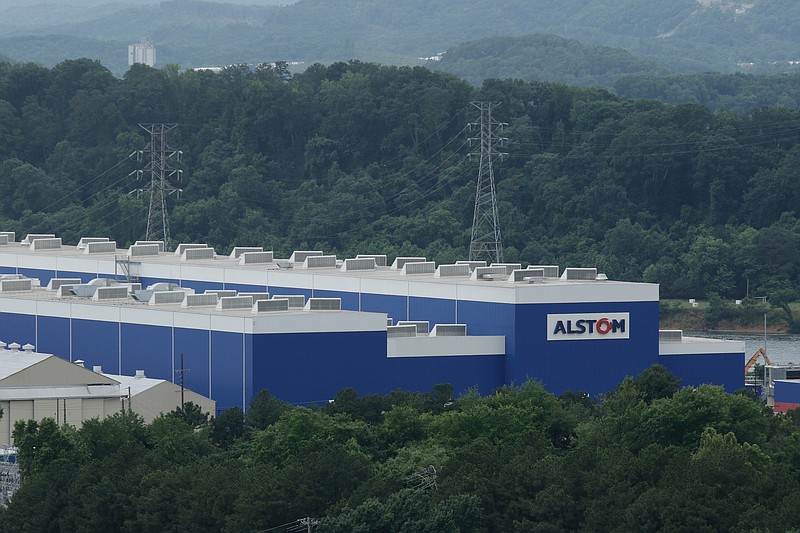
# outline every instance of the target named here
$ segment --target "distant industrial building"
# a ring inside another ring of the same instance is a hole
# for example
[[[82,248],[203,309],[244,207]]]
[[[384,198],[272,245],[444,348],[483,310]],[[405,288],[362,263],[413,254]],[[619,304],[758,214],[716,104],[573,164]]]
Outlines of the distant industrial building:
[[[72,363],[62,358],[51,355],[35,353],[32,345],[25,345],[21,351],[17,344],[0,343],[0,407],[4,413],[0,421],[0,444],[13,444],[12,434],[15,423],[20,420],[40,420],[51,417],[60,424],[68,424],[80,428],[85,421],[94,418],[103,418],[123,410],[129,410],[142,416],[146,422],[150,422],[158,416],[181,406],[181,389],[174,383],[161,379],[147,378],[142,370],[131,376],[104,374],[98,366],[91,370],[84,367],[82,361]],[[184,399],[198,405],[203,411],[211,414],[215,413],[215,402],[191,391],[183,391]]]
[[[276,397],[297,404],[326,402],[344,387],[354,387],[360,394],[387,393],[395,389],[428,390],[437,383],[452,383],[457,393],[473,387],[485,394],[502,385],[538,379],[550,392],[583,391],[596,396],[613,389],[624,377],[636,375],[656,363],[663,364],[687,385],[713,383],[732,391],[744,387],[744,343],[683,337],[681,331],[658,331],[658,285],[613,281],[593,268],[560,268],[554,265],[494,264],[464,261],[442,266],[421,257],[397,257],[390,263],[385,255],[363,255],[342,260],[318,250],[295,251],[288,259],[275,259],[273,252],[259,247],[235,247],[229,256],[220,256],[205,244],[180,244],[175,252],[167,252],[162,242],[139,242],[124,250],[106,238],[85,238],[76,246],[65,246],[55,235],[29,235],[19,243],[12,232],[0,234],[0,340],[35,344],[39,350],[126,375],[143,368],[147,375],[174,382],[183,365],[186,387],[216,400],[218,410],[237,406],[245,409],[258,390],[269,389]]]
[[[129,67],[135,64],[144,64],[150,67],[154,67],[156,63],[156,49],[154,45],[147,41],[146,41],[128,45],[128,65]]]

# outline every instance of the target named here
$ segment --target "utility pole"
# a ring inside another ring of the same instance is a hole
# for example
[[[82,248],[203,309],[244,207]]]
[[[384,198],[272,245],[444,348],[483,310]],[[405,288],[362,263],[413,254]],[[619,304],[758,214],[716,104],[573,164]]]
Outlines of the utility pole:
[[[479,165],[472,232],[469,253],[469,260],[486,260],[490,262],[503,262],[503,255],[493,168],[493,160],[501,159],[508,154],[495,151],[495,145],[502,146],[507,139],[497,135],[507,124],[492,119],[492,110],[501,104],[483,101],[470,103],[480,111],[480,121],[469,124],[470,130],[479,129],[479,136],[469,138],[470,144],[477,141],[481,147],[479,153],[471,152],[469,157],[479,156]]]
[[[139,197],[148,193],[150,199],[145,240],[152,241],[164,241],[165,247],[169,247],[170,235],[167,204],[167,197],[175,193],[178,198],[182,190],[172,186],[168,180],[176,175],[179,182],[183,171],[171,166],[170,160],[180,161],[183,152],[173,149],[167,141],[167,133],[177,127],[178,124],[152,123],[138,125],[150,134],[150,142],[145,148],[137,153],[140,162],[144,153],[150,153],[150,160],[144,167],[131,173],[137,175],[137,179],[141,179],[145,172],[150,172],[150,182],[147,186],[131,191]]]
[[[180,374],[180,387],[181,411],[184,412],[185,410],[185,401],[184,396],[185,392],[184,379],[185,374],[189,369],[184,369],[184,354],[185,353],[181,352],[180,357],[180,370],[176,371]]]

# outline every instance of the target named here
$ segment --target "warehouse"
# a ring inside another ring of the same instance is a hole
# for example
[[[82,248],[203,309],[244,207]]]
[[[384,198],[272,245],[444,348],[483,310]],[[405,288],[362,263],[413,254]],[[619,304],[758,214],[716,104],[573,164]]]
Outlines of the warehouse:
[[[441,382],[451,382],[458,392],[475,385],[483,393],[502,385],[537,378],[553,393],[582,390],[594,395],[609,391],[625,376],[636,375],[653,364],[662,363],[689,384],[716,383],[731,391],[743,387],[741,343],[710,343],[666,333],[661,339],[658,328],[658,285],[612,281],[594,269],[512,264],[486,265],[478,262],[437,265],[421,257],[397,257],[390,265],[384,255],[368,255],[342,260],[319,251],[296,251],[285,261],[258,247],[235,248],[229,256],[219,256],[205,244],[181,244],[175,252],[164,252],[163,243],[139,242],[125,250],[102,238],[82,239],[78,246],[64,246],[55,235],[31,235],[17,243],[12,233],[0,233],[0,275],[35,279],[29,290],[12,290],[19,280],[8,278],[0,294],[0,339],[31,343],[68,360],[81,359],[126,373],[138,367],[159,378],[174,380],[182,353],[189,387],[218,401],[218,407],[243,406],[262,388],[269,388],[277,397],[296,403],[327,401],[342,387],[354,387],[360,394],[388,392],[396,388],[423,390]],[[116,279],[125,288],[117,299],[98,297],[96,278]],[[57,285],[76,288],[66,292]],[[182,293],[165,297],[164,292]]]

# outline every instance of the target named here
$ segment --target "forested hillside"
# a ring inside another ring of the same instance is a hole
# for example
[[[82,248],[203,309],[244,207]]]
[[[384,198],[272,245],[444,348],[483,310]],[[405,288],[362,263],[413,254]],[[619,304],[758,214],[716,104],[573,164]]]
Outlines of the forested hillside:
[[[314,518],[319,533],[386,532],[637,531],[788,531],[797,526],[796,508],[800,501],[797,412],[775,416],[761,402],[744,394],[730,395],[713,386],[676,390],[677,380],[661,367],[653,367],[635,379],[628,378],[599,404],[576,392],[554,397],[534,382],[502,389],[486,398],[471,394],[451,401],[452,387],[443,384],[426,394],[397,391],[387,396],[359,396],[351,389],[341,391],[332,402],[321,408],[289,407],[264,391],[255,398],[246,415],[235,408],[208,422],[191,406],[144,425],[135,414],[117,414],[103,421],[88,421],[80,431],[56,426],[53,420],[17,423],[14,434],[25,479],[8,508],[0,511],[0,531],[307,531],[301,519]]]
[[[501,101],[496,118],[509,123],[508,158],[495,168],[506,260],[568,266],[596,266],[612,279],[658,281],[664,297],[744,296],[748,282],[751,294],[769,294],[775,303],[797,299],[800,262],[799,182],[794,178],[800,157],[800,113],[778,108],[758,109],[743,115],[716,113],[697,105],[672,106],[650,101],[625,100],[597,90],[521,81],[489,81],[478,90],[457,79],[421,68],[397,68],[355,62],[313,67],[292,77],[281,64],[257,69],[229,68],[219,74],[135,66],[121,81],[96,62],[78,59],[48,69],[28,64],[0,65],[0,227],[19,233],[53,231],[74,244],[82,234],[114,237],[122,246],[144,237],[146,202],[126,193],[144,185],[128,175],[143,164],[130,157],[148,141],[138,123],[171,122],[180,124],[169,141],[184,152],[184,196],[172,206],[172,233],[175,241],[207,242],[223,253],[234,245],[262,245],[285,257],[294,249],[321,249],[352,258],[356,253],[421,254],[442,263],[466,257],[471,225],[477,164],[468,158],[466,123],[476,119],[471,99]]]
[[[392,64],[420,65],[420,60],[477,39],[547,33],[589,44],[622,49],[676,72],[735,71],[745,68],[757,73],[793,71],[798,67],[790,62],[800,58],[800,4],[786,0],[752,0],[644,2],[637,0],[440,0],[421,2],[414,0],[303,0],[283,6],[224,4],[192,0],[167,0],[155,6],[109,3],[88,8],[60,3],[45,7],[37,3],[0,11],[0,52],[16,60],[35,61],[51,66],[62,60],[83,56],[100,60],[119,76],[126,70],[126,45],[147,37],[158,47],[159,65],[174,63],[185,67],[270,62],[277,60],[326,63],[354,59]],[[60,43],[58,49],[50,45],[51,39]]]

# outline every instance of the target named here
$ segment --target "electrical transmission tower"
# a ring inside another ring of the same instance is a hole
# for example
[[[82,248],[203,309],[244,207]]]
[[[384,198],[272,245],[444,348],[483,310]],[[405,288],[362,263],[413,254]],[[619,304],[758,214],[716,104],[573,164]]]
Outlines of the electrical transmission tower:
[[[176,124],[153,123],[138,125],[150,134],[150,142],[147,147],[137,153],[140,162],[145,152],[150,154],[150,160],[144,167],[131,173],[136,175],[139,180],[145,172],[150,172],[150,183],[145,187],[131,191],[139,197],[148,194],[150,199],[145,241],[163,241],[165,247],[169,247],[170,235],[167,202],[167,197],[174,194],[178,197],[183,190],[173,187],[168,179],[176,177],[179,182],[183,171],[171,166],[170,160],[180,161],[183,152],[173,149],[167,141],[167,133],[178,126]]]
[[[493,168],[493,160],[504,158],[507,154],[495,150],[495,145],[502,146],[507,139],[497,135],[508,124],[495,121],[492,117],[492,110],[501,104],[488,102],[471,102],[480,112],[480,121],[469,124],[470,130],[478,128],[480,132],[479,136],[469,138],[470,143],[479,142],[480,146],[480,153],[470,152],[470,157],[479,155],[479,166],[472,232],[469,253],[469,260],[486,260],[490,262],[503,262],[503,255]]]

